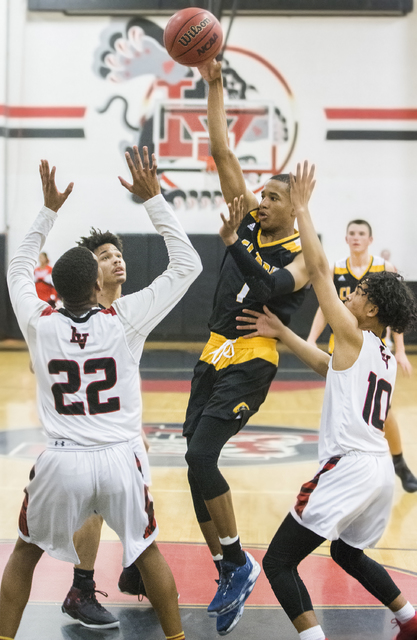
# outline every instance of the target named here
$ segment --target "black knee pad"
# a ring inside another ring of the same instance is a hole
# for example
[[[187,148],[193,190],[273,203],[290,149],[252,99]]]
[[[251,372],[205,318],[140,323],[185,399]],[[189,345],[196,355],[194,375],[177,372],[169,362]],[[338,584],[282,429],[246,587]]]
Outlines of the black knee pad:
[[[188,473],[188,477],[198,522],[204,522],[210,519],[204,501],[213,499],[218,497],[229,491],[230,487],[218,468],[216,464],[206,465],[202,464],[196,468],[189,466]]]
[[[188,479],[191,491],[192,499],[197,520],[200,524],[212,520],[208,511],[198,483],[194,475],[190,469],[188,469]]]
[[[217,467],[218,455],[213,452],[209,454],[205,451],[193,446],[192,440],[185,456],[190,471],[194,477],[205,500],[210,500],[226,493],[229,489],[229,485]]]
[[[291,565],[279,560],[267,552],[262,560],[262,564],[264,572],[269,581],[278,577],[282,571],[297,565]]]
[[[199,469],[204,462],[205,458],[204,454],[198,451],[193,449],[194,448],[190,444],[186,452],[185,457],[187,464],[194,474],[196,471],[198,475]]]
[[[339,539],[332,542],[330,546],[330,551],[332,559],[340,566],[347,569],[356,563],[359,562],[364,554],[362,550],[353,547],[349,545],[342,540]]]

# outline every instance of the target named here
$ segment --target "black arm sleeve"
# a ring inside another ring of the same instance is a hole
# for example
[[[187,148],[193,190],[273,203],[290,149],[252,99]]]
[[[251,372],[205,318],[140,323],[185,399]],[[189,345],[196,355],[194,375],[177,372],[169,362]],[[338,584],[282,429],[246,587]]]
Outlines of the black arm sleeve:
[[[263,304],[267,302],[273,296],[291,293],[294,289],[295,282],[292,273],[284,268],[278,270],[271,274],[266,271],[250,254],[239,239],[232,245],[228,246],[228,250],[233,258],[240,271],[244,277],[247,284],[257,301]]]

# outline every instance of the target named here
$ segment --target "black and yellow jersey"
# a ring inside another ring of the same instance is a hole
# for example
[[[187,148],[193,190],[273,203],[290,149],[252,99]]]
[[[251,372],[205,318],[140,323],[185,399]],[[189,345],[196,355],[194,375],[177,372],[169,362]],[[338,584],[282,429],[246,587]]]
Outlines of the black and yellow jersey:
[[[350,258],[346,258],[335,263],[333,278],[335,286],[339,296],[342,301],[346,300],[349,295],[353,292],[361,279],[371,273],[385,271],[385,263],[384,259],[378,256],[370,256],[369,264],[361,276],[358,277],[353,274],[350,267]]]
[[[360,280],[368,274],[385,271],[385,263],[384,259],[378,256],[370,256],[369,264],[361,276],[357,277],[351,272],[350,263],[350,258],[343,259],[336,262],[334,268],[333,277],[334,283],[339,297],[343,302],[355,290]],[[333,354],[334,346],[334,336],[332,332],[329,341],[328,352]]]
[[[242,314],[242,309],[246,308],[262,312],[263,304],[259,302],[251,291],[233,257],[226,250],[214,298],[213,309],[209,322],[210,330],[229,339],[235,339],[246,332],[236,330],[236,316]],[[238,231],[238,235],[249,254],[270,274],[289,265],[301,251],[301,244],[298,230],[292,235],[274,242],[264,244],[261,240],[261,230],[257,215],[257,209],[248,213],[243,220]],[[282,295],[274,295],[265,302],[271,311],[277,315],[284,324],[288,324],[292,313],[298,309],[305,297],[305,288],[294,292]]]

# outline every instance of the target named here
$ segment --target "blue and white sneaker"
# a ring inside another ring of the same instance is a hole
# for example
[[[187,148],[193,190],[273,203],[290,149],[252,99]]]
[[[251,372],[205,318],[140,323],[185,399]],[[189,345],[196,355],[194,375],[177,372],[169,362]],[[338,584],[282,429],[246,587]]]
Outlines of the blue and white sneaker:
[[[241,566],[225,561],[221,561],[221,569],[218,589],[214,598],[208,607],[207,611],[211,617],[216,617],[230,612],[241,604],[245,602],[253,589],[256,581],[260,573],[260,566],[249,553],[245,552],[246,560],[245,565]]]
[[[232,631],[236,626],[241,618],[243,614],[245,603],[243,602],[234,609],[227,613],[223,615],[219,615],[216,620],[216,625],[217,633],[222,636],[226,635]]]

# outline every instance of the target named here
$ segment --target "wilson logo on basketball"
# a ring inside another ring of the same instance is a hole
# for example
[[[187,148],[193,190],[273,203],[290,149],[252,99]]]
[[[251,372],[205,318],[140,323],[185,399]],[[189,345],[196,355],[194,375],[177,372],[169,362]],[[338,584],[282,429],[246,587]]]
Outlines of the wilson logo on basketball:
[[[215,33],[206,44],[202,47],[198,49],[198,55],[202,55],[212,47],[213,45],[217,41],[218,37],[217,33]]]
[[[191,40],[197,36],[206,27],[212,22],[209,18],[206,18],[201,21],[199,25],[194,25],[177,40],[182,46],[187,47]],[[217,35],[216,38],[217,40]]]

